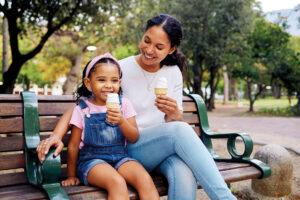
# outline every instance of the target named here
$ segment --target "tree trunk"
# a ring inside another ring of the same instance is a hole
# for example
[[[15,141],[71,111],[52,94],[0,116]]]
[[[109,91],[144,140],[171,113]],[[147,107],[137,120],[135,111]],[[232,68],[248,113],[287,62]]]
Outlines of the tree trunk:
[[[265,98],[266,94],[265,95],[265,90],[263,90],[260,95],[261,98]]]
[[[21,68],[24,63],[24,61],[22,61],[21,57],[18,59],[14,59],[19,61],[15,62],[13,61],[10,65],[7,71],[3,75],[3,85],[0,85],[0,94],[11,94],[13,93],[14,85],[16,81],[18,75]]]
[[[64,84],[63,87],[63,94],[67,94],[71,95],[74,93],[74,89],[76,86],[78,82],[78,78],[80,74],[81,69],[81,65],[83,61],[84,56],[82,53],[81,55],[77,55],[73,61],[72,59],[72,66],[68,75],[67,79]]]
[[[300,94],[297,94],[297,99],[298,99],[297,103],[295,107],[297,110],[300,110]]]
[[[4,74],[8,69],[8,44],[9,40],[8,33],[8,25],[7,18],[4,17],[3,20],[2,28],[3,32],[3,52],[2,56],[3,54],[2,63],[2,76],[3,78]]]
[[[281,95],[281,85],[273,85],[272,87],[272,91],[274,98],[279,99],[280,99]]]
[[[198,65],[194,65],[193,69],[194,75],[194,83],[193,87],[194,91],[196,94],[200,94],[203,98],[203,93],[201,87],[202,78],[202,74],[200,73],[199,72]]]
[[[231,80],[231,84],[233,88],[233,100],[239,101],[237,100],[239,100],[238,87],[236,79],[232,78]]]
[[[223,78],[224,84],[223,88],[224,96],[223,104],[228,104],[229,100],[229,80],[227,70],[227,68],[225,64],[222,68],[223,70]]]
[[[253,99],[251,92],[252,93],[251,85],[252,87],[251,82],[247,81],[247,95],[249,98],[250,107],[249,108],[249,112],[253,112],[254,108],[253,110],[253,107],[254,102]]]
[[[229,76],[229,93],[228,91],[229,98],[228,96],[229,100],[230,101],[234,100],[234,87],[233,89],[234,85],[233,82],[234,78],[230,78]]]
[[[207,108],[210,112],[211,111],[215,108],[214,102],[214,98],[216,90],[219,80],[218,71],[219,67],[215,66],[216,67],[212,67],[210,71],[210,82],[209,80],[211,92],[210,95],[210,97],[207,103],[208,103]],[[216,84],[215,82],[215,78],[217,78]]]

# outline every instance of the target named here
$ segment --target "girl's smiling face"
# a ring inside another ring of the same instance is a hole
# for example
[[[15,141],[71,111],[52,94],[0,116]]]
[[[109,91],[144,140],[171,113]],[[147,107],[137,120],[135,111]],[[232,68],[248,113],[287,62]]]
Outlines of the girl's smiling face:
[[[140,59],[141,63],[140,64],[148,66],[160,67],[160,63],[168,54],[172,54],[176,49],[176,46],[175,46],[171,48],[171,44],[168,36],[166,32],[159,26],[153,26],[147,30],[144,35],[140,43],[140,50],[141,54]]]
[[[120,86],[121,82],[119,73],[118,68],[115,64],[107,63],[101,63],[96,65],[94,70],[91,72],[90,77],[88,77],[84,78],[84,82],[87,88],[92,90],[92,92],[94,95],[93,103],[97,105],[101,105],[102,106],[106,104],[107,94],[110,93],[118,93]]]

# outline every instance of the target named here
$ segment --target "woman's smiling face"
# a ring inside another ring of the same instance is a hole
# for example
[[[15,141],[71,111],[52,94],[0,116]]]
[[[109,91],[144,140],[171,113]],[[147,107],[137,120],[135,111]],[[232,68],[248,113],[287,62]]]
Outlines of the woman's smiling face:
[[[176,47],[171,48],[171,44],[168,36],[166,32],[159,26],[151,26],[145,33],[140,43],[140,48],[141,56],[140,58],[141,64],[148,66],[153,66],[155,67],[160,66],[160,62],[165,59],[165,57],[169,54],[173,53],[175,51]]]

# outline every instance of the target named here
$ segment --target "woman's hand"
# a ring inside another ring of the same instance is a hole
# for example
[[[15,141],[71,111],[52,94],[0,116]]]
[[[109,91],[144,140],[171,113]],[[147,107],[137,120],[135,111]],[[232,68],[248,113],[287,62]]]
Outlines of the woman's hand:
[[[72,186],[77,185],[81,182],[80,181],[77,177],[68,177],[67,179],[61,182],[62,186]]]
[[[159,110],[166,114],[165,118],[167,122],[170,121],[182,121],[183,119],[180,111],[177,105],[177,104],[176,100],[173,99],[164,95],[158,95],[156,99],[156,103],[155,104]]]
[[[124,122],[124,118],[121,112],[120,113],[120,109],[107,109],[106,116],[106,120],[111,123],[120,125]]]
[[[45,155],[48,153],[51,146],[55,146],[56,148],[54,152],[54,156],[57,156],[62,150],[64,146],[63,142],[56,136],[50,136],[50,137],[44,140],[40,141],[36,150],[38,155],[38,159],[42,162],[45,160]]]

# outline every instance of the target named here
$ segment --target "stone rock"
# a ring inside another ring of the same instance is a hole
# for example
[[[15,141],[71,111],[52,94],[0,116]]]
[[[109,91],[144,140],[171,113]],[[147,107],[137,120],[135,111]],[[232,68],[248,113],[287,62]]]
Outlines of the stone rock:
[[[292,158],[288,151],[280,145],[273,144],[269,144],[262,147],[255,153],[254,158],[259,160],[267,164],[271,169],[271,176],[267,178],[261,179],[252,179],[252,188],[255,192],[268,197],[281,197],[286,196],[290,194],[292,190],[292,185],[293,167]]]

